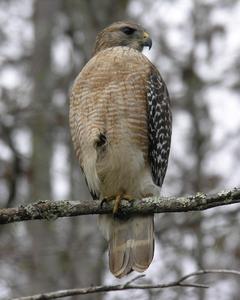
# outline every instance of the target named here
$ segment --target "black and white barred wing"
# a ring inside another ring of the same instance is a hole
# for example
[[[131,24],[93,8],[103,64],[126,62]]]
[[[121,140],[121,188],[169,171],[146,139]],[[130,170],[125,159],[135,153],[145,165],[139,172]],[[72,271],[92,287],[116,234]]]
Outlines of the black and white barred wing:
[[[150,162],[153,180],[155,184],[161,187],[166,173],[168,163],[168,159],[170,150],[171,139],[172,125],[172,118],[170,104],[170,100],[166,85],[162,79],[158,71],[154,67],[149,75],[147,95],[148,111],[148,123],[149,145],[149,160]]]

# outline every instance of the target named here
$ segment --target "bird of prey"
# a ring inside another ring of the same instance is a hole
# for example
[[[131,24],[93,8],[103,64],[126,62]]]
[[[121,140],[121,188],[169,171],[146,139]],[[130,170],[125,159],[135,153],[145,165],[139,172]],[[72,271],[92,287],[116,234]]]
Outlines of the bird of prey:
[[[119,278],[133,271],[143,272],[147,269],[153,259],[154,251],[154,228],[153,215],[138,215],[123,217],[118,213],[120,201],[124,199],[130,200],[153,196],[158,196],[166,173],[170,148],[172,121],[169,96],[166,85],[157,69],[142,52],[145,46],[151,48],[152,44],[149,34],[142,26],[132,21],[123,21],[114,23],[100,32],[97,36],[93,56],[83,68],[77,77],[73,85],[70,102],[70,127],[74,148],[90,191],[94,199],[114,199],[114,205],[113,214],[100,216],[100,227],[109,243],[109,266],[112,273]]]

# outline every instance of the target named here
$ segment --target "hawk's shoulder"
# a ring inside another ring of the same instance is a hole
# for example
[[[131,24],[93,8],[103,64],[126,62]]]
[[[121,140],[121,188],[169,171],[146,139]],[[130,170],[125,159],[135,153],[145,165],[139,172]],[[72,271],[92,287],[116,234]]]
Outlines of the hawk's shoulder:
[[[131,67],[144,66],[144,67],[149,66],[149,69],[152,65],[151,63],[145,55],[138,51],[128,47],[118,46],[116,47],[108,48],[98,52],[95,56],[93,56],[85,66],[83,69],[88,69],[100,66],[105,64],[113,67],[117,67],[121,69],[127,69]]]

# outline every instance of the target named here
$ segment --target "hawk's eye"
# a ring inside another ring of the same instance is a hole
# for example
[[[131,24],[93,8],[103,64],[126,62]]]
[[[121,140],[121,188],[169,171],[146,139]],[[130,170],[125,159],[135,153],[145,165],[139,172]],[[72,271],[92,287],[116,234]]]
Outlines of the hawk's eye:
[[[124,27],[120,29],[122,30],[121,31],[126,34],[129,35],[133,34],[136,30],[135,28],[128,27]]]

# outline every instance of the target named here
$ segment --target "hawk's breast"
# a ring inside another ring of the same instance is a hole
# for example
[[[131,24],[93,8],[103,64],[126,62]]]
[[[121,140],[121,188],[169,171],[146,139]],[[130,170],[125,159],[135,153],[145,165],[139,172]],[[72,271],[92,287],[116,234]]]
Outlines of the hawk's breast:
[[[92,181],[92,189],[98,189],[100,193],[107,196],[121,191],[132,193],[138,193],[139,187],[139,181],[149,175],[148,154],[147,98],[146,93],[146,85],[151,64],[145,56],[138,51],[125,47],[115,47],[101,51],[88,62],[75,81],[71,103],[70,114],[72,132],[74,144],[81,164],[87,178],[88,183]],[[97,146],[97,142],[101,134],[106,137],[106,143],[103,148]],[[95,169],[93,164],[95,160]]]

